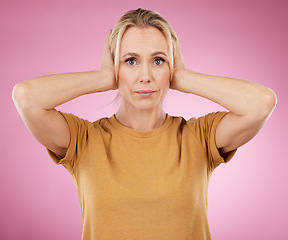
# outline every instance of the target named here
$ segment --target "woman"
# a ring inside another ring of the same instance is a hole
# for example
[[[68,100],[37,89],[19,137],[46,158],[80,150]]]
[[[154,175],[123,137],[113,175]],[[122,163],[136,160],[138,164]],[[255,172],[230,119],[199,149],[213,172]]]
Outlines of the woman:
[[[243,80],[207,75],[189,70],[185,67],[176,34],[168,23],[157,13],[142,9],[137,9],[124,14],[114,28],[106,37],[100,70],[78,73],[70,73],[38,77],[17,84],[13,91],[13,99],[20,114],[27,127],[36,139],[47,148],[52,159],[58,164],[62,164],[70,173],[77,188],[82,213],[83,229],[82,239],[155,239],[160,240],[211,239],[207,218],[207,187],[212,172],[221,163],[229,162],[237,149],[254,137],[271,114],[276,104],[276,96],[271,89]],[[85,94],[101,92],[118,89],[122,97],[119,109],[115,115],[92,122],[55,110],[57,106]],[[187,121],[181,117],[173,117],[164,112],[162,103],[169,88],[202,96],[225,107],[229,111],[211,113],[197,119],[192,118]]]

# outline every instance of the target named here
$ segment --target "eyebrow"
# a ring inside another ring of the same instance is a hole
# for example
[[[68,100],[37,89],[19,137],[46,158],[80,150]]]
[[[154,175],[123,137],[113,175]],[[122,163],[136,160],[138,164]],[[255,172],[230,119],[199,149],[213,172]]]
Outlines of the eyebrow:
[[[127,56],[127,55],[132,56],[139,57],[140,55],[136,53],[132,52],[130,52],[126,53],[126,54],[121,57],[123,58]],[[153,56],[161,54],[166,56],[167,58],[167,56],[164,52],[160,51],[155,51],[157,52],[154,52],[150,55]]]

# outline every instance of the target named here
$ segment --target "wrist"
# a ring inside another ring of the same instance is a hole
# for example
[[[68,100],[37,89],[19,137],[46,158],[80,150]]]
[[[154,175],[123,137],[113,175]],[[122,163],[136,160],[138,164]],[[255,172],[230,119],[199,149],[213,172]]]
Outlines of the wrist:
[[[171,88],[176,90],[183,91],[184,91],[185,85],[185,83],[189,77],[188,76],[190,72],[191,71],[185,68],[186,67],[182,67],[180,68],[176,68],[174,69],[173,78],[171,84]]]
[[[106,68],[101,68],[100,70],[96,70],[100,75],[100,80],[103,84],[103,89],[102,91],[114,90],[117,89],[117,85],[114,72],[114,69]]]

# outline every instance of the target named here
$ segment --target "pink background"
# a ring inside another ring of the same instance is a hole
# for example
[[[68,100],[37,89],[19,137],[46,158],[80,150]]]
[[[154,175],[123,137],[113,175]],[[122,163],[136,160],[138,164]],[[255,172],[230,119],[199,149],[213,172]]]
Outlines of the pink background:
[[[278,105],[263,130],[248,144],[240,148],[232,161],[228,164],[220,166],[213,174],[210,182],[208,207],[211,232],[214,240],[230,239],[288,239],[287,219],[288,215],[287,170],[288,164],[287,153],[287,125],[284,118],[287,117],[287,98],[288,34],[287,30],[288,18],[288,5],[286,0],[222,0],[170,1],[115,1],[35,0],[2,0],[0,4],[1,91],[0,100],[2,115],[1,126],[0,222],[0,239],[42,239],[80,239],[82,228],[80,209],[75,188],[68,172],[61,166],[57,166],[49,158],[44,147],[34,140],[25,127],[14,106],[11,97],[12,88],[19,81],[42,75],[67,72],[86,71],[99,68],[105,35],[125,11],[141,7],[158,11],[171,23],[179,37],[186,66],[192,70],[208,74],[246,79],[272,88],[278,95]],[[111,116],[117,109],[117,104],[110,103],[116,95],[116,91],[80,97],[58,108],[63,111],[70,112],[92,121],[104,116]],[[170,92],[165,102],[165,110],[171,115],[181,115],[186,118],[197,117],[211,111],[222,110],[220,106],[198,97],[178,92]]]

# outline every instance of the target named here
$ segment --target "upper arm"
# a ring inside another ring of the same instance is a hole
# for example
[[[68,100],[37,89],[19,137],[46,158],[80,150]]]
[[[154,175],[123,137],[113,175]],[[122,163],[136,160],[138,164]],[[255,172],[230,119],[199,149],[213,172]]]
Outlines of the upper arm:
[[[241,116],[234,114],[231,112],[227,113],[219,122],[215,133],[215,141],[220,153],[226,153],[235,149],[241,146],[246,143],[254,137],[264,125],[276,106],[277,100],[276,94],[270,89],[266,89],[265,92],[261,92],[261,100],[260,98],[257,100],[258,104],[251,102],[250,104],[255,107],[249,109],[251,111],[246,111],[245,115]],[[243,108],[245,109],[245,105]]]
[[[220,121],[216,129],[215,138],[216,144],[221,154],[229,152],[243,145],[252,139],[259,131],[263,126],[267,119],[268,118],[259,118],[259,119],[252,117],[238,116],[230,112],[228,112]]]
[[[30,103],[25,102],[25,98],[22,96],[25,94],[23,89],[16,85],[13,90],[13,99],[16,107],[20,115],[26,126],[35,139],[47,148],[54,152],[60,156],[64,156],[68,148],[70,141],[70,133],[69,129],[68,124],[62,114],[54,109],[48,110],[43,109],[38,106]]]

